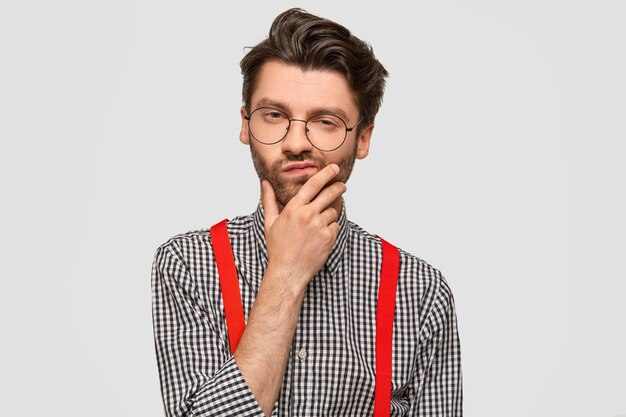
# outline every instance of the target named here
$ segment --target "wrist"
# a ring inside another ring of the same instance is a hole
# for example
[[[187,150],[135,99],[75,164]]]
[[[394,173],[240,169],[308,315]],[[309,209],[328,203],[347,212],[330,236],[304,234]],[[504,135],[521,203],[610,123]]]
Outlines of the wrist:
[[[304,275],[298,268],[278,266],[270,261],[264,274],[261,286],[265,285],[269,289],[279,297],[288,303],[297,303],[302,301],[311,277]]]

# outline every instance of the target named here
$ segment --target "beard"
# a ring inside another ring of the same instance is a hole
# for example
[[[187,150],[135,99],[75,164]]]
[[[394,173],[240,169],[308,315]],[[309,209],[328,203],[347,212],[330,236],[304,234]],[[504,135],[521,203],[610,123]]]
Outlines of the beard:
[[[277,201],[283,209],[291,199],[297,194],[300,189],[313,175],[304,175],[288,178],[282,173],[282,169],[285,164],[295,162],[311,162],[317,165],[320,171],[329,164],[324,158],[316,156],[307,151],[297,155],[289,154],[285,154],[283,158],[276,161],[271,164],[266,161],[255,149],[255,145],[252,141],[249,145],[254,166],[260,181],[268,180],[273,187]],[[357,145],[356,140],[352,154],[340,160],[337,164],[340,169],[339,173],[324,186],[326,187],[335,182],[341,182],[346,183],[350,176],[356,159]]]

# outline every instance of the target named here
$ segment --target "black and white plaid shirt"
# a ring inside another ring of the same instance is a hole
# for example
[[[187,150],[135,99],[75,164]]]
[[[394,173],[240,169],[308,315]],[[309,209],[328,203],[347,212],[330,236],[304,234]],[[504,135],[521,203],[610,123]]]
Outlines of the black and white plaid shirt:
[[[310,283],[304,299],[279,397],[272,416],[370,416],[373,411],[375,376],[375,329],[378,288],[382,257],[380,239],[347,220],[344,203],[338,222],[342,228],[326,264]],[[155,342],[164,405],[168,416],[264,416],[263,412],[245,382],[230,351],[219,281],[208,228],[174,236],[157,249],[152,269],[153,315]],[[391,416],[427,416],[456,417],[462,415],[462,391],[459,341],[452,293],[440,272],[422,260],[400,249],[400,265],[393,332]],[[268,263],[261,204],[252,215],[235,217],[227,223],[236,263],[246,321]]]

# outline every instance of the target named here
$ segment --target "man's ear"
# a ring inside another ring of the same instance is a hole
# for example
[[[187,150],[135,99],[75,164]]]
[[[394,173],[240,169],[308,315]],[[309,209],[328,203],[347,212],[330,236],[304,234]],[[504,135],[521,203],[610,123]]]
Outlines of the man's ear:
[[[356,155],[357,159],[364,159],[368,155],[372,133],[373,133],[374,125],[373,123],[366,128],[362,131],[357,139],[357,150]]]
[[[245,118],[246,114],[246,110],[245,106],[242,106],[240,110],[242,125],[241,123],[240,137],[240,141],[244,144],[249,145],[249,135],[248,122]]]

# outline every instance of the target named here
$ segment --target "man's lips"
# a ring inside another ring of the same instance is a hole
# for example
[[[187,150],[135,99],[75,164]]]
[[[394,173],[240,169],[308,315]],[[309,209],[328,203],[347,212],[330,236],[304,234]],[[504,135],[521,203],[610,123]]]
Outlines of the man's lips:
[[[282,172],[292,174],[304,174],[313,173],[319,169],[316,164],[309,162],[300,162],[298,163],[294,163],[288,164],[283,167]]]

